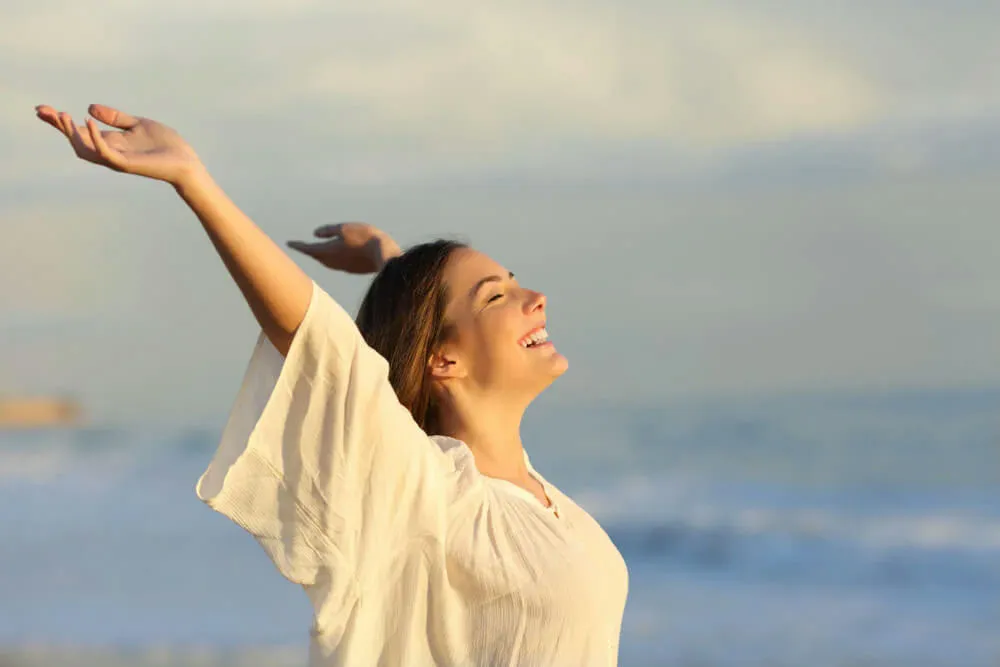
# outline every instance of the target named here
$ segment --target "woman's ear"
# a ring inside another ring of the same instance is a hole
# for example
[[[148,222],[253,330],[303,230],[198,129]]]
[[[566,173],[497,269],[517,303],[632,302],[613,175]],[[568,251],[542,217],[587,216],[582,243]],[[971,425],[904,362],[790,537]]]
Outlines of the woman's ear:
[[[427,366],[432,378],[441,380],[465,377],[466,373],[464,366],[460,363],[456,357],[442,350],[431,355],[428,360]]]

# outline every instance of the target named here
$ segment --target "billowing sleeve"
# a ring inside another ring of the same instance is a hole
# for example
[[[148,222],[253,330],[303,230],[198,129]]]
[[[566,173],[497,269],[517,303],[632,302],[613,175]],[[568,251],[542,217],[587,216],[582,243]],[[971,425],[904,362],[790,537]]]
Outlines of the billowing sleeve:
[[[367,585],[376,583],[410,539],[442,538],[445,532],[446,508],[457,473],[452,459],[420,429],[389,384],[387,361],[365,343],[351,317],[314,281],[308,310],[284,358],[261,332],[216,452],[197,485],[197,497],[248,531],[258,540],[283,576],[306,587],[320,587],[325,601],[344,606]]]

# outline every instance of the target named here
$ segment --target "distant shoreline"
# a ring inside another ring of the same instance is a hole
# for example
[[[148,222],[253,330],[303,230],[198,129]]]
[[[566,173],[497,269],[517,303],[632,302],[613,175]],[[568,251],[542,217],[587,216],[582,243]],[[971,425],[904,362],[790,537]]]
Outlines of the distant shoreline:
[[[43,396],[27,397],[0,397],[0,428],[26,429],[56,426],[77,426],[81,424],[82,410],[78,402],[68,397]]]

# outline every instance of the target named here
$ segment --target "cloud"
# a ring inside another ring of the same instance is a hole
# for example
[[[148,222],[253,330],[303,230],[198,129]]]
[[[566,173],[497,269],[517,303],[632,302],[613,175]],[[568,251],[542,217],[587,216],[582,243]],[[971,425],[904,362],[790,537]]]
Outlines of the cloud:
[[[991,118],[1000,110],[1000,73],[988,66],[998,49],[984,28],[994,10],[968,14],[897,2],[875,9],[861,3],[839,4],[836,10],[814,1],[753,4],[714,0],[694,5],[668,2],[579,3],[570,11],[555,2],[466,3],[444,0],[421,4],[382,0],[351,8],[316,1],[140,4],[117,0],[98,0],[83,11],[67,0],[16,1],[0,33],[0,66],[14,73],[3,93],[16,103],[0,109],[4,141],[16,151],[36,139],[23,131],[33,119],[24,110],[41,100],[79,111],[92,100],[155,116],[183,130],[202,154],[239,170],[266,160],[305,173],[324,173],[330,181],[362,185],[407,180],[450,179],[476,173],[557,168],[562,155],[567,169],[596,164],[610,154],[641,159],[655,151],[665,171],[712,168],[779,146],[843,142],[909,125],[923,130]],[[906,172],[931,167],[936,157],[916,140],[881,146],[880,169]],[[0,178],[18,169],[0,163]]]
[[[686,12],[682,20],[670,22],[664,11],[648,16],[585,5],[568,12],[547,4],[461,5],[437,2],[432,9],[420,6],[395,11],[376,26],[362,21],[355,36],[334,34],[323,49],[296,47],[291,54],[292,67],[250,100],[276,113],[292,99],[295,108],[317,113],[348,134],[380,128],[392,138],[442,150],[507,152],[539,142],[569,137],[612,140],[667,139],[684,144],[711,145],[854,127],[868,120],[879,106],[875,89],[834,54],[814,48],[806,37],[715,11]],[[379,45],[375,50],[360,43],[371,38]],[[270,27],[281,35],[285,26]]]
[[[722,8],[640,11],[584,4],[569,11],[553,3],[466,4],[449,0],[426,4],[380,2],[363,10],[326,8],[316,3],[254,3],[212,12],[212,4],[154,6],[106,0],[82,8],[72,3],[50,0],[34,9],[22,8],[4,28],[1,52],[8,62],[27,59],[60,68],[64,74],[102,71],[128,82],[131,97],[156,99],[164,86],[205,108],[251,114],[285,114],[304,123],[326,123],[329,134],[347,137],[359,132],[443,152],[503,152],[559,137],[618,139],[655,138],[709,145],[858,126],[878,111],[878,93],[859,70],[848,65],[837,53],[815,48],[808,35]]]

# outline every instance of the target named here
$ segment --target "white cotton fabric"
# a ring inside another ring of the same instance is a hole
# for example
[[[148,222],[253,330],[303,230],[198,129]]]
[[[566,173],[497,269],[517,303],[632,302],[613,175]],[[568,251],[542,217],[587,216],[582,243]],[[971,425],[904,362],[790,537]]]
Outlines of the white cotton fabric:
[[[216,453],[197,485],[198,497],[254,535],[284,577],[304,587],[315,612],[310,645],[311,666],[440,666],[599,667],[616,665],[629,574],[622,556],[596,521],[536,471],[525,453],[527,468],[542,484],[553,505],[547,509],[533,494],[512,483],[480,474],[470,449],[460,441],[442,436],[427,437],[398,400],[387,379],[388,363],[364,341],[349,315],[314,282],[309,308],[285,359],[261,332]]]

